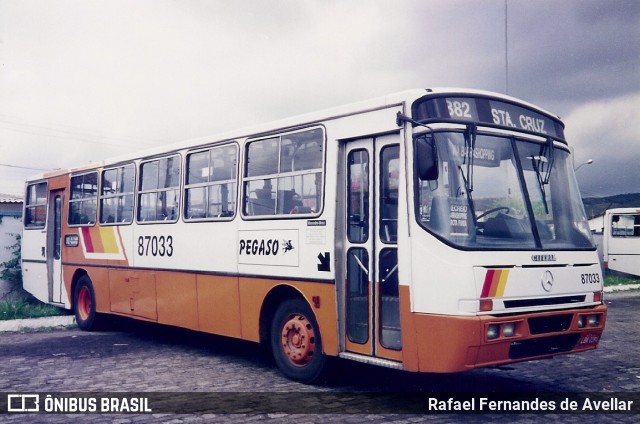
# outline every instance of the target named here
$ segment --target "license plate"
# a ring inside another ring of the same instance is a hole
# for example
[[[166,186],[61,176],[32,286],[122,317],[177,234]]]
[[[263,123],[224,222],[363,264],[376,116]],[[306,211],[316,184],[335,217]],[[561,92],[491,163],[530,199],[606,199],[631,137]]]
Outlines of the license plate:
[[[582,334],[580,339],[578,343],[578,345],[582,346],[589,345],[595,345],[599,342],[600,336],[600,334],[590,333],[584,333],[586,334]]]

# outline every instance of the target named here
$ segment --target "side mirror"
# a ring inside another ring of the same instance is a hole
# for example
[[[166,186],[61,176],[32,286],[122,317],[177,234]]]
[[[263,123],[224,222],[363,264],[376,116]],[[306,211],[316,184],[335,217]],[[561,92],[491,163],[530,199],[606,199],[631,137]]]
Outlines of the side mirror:
[[[418,177],[424,181],[438,180],[439,173],[436,144],[432,133],[420,135],[417,139],[416,137],[415,148],[415,158],[417,166]]]

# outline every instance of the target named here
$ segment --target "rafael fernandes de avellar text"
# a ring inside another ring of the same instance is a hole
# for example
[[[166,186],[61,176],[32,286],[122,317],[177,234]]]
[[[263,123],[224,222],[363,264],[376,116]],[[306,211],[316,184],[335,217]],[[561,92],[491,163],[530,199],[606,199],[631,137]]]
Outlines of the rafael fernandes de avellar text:
[[[528,400],[493,400],[485,397],[475,398],[471,398],[467,400],[457,400],[453,398],[449,398],[445,400],[429,397],[427,403],[427,411],[451,412],[478,411],[482,412],[505,411],[631,411],[634,400],[623,400],[613,397],[606,399],[598,400],[587,398],[578,400],[574,400],[567,398],[561,401],[555,400],[543,400],[536,398]]]

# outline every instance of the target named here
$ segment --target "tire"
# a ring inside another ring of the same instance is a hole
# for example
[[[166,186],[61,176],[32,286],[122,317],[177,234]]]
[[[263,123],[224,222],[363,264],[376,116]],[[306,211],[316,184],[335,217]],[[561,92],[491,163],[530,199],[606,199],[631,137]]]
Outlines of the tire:
[[[84,331],[94,331],[99,329],[100,318],[96,311],[96,306],[95,293],[90,279],[88,276],[84,275],[77,281],[74,293],[74,309],[76,322],[79,328]]]
[[[270,337],[272,352],[276,363],[281,372],[289,379],[308,384],[317,381],[323,373],[326,358],[322,351],[320,332],[315,317],[308,304],[303,299],[290,299],[281,303],[276,310],[271,325]]]

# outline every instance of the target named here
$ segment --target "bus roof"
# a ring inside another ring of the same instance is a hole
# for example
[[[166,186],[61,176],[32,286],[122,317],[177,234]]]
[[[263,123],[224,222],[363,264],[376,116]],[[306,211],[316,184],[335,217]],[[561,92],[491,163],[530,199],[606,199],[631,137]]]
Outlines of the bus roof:
[[[494,92],[472,89],[440,87],[442,88],[418,89],[412,89],[394,93],[362,101],[346,104],[312,112],[211,135],[188,139],[101,160],[84,164],[77,167],[57,169],[30,176],[26,181],[33,181],[40,180],[70,173],[75,173],[138,159],[156,156],[165,153],[212,144],[212,143],[258,136],[270,133],[318,123],[368,111],[375,110],[395,105],[403,105],[410,104],[419,99],[429,95],[442,95],[446,94],[459,95],[463,94],[494,97],[523,106],[553,117],[560,118],[537,106],[510,96]]]

